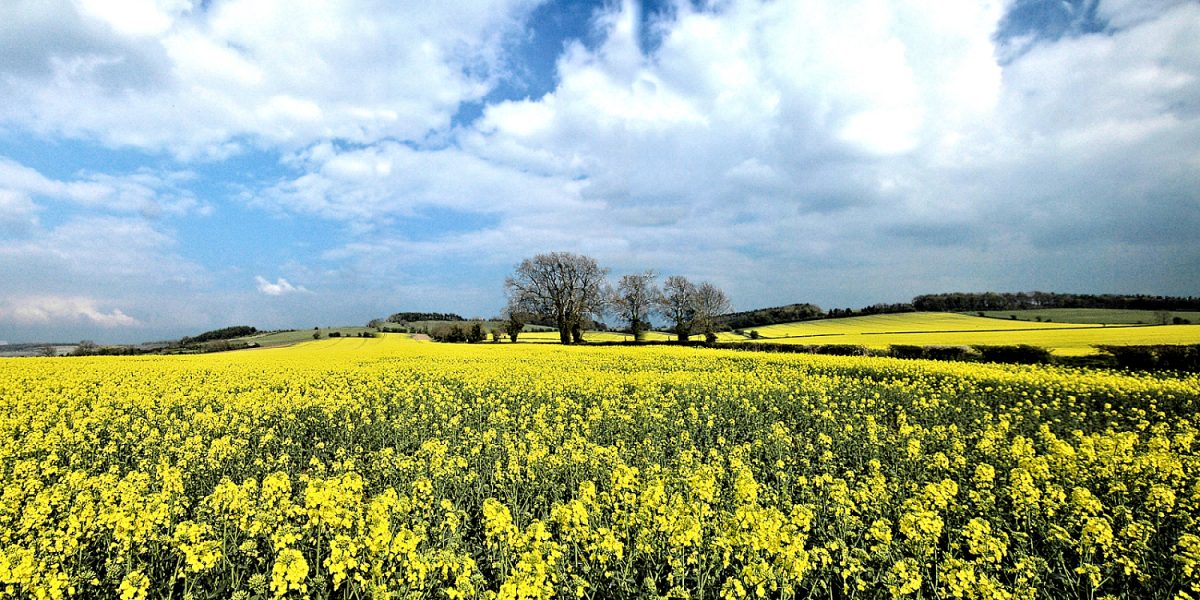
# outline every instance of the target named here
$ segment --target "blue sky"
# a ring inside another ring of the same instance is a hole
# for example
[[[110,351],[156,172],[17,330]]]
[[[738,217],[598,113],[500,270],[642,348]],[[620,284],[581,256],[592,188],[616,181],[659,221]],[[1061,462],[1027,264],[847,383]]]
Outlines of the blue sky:
[[[618,275],[650,269],[722,285],[738,310],[803,301],[830,308],[909,300],[914,294],[958,290],[1031,290],[1198,295],[1200,288],[1200,2],[1171,0],[722,1],[570,2],[480,0],[427,4],[359,0],[334,3],[273,0],[17,0],[0,6],[0,341],[79,340],[126,342],[171,338],[234,324],[281,328],[360,323],[401,310],[432,310],[491,317],[503,306],[503,280],[522,258],[556,249],[589,254]]]

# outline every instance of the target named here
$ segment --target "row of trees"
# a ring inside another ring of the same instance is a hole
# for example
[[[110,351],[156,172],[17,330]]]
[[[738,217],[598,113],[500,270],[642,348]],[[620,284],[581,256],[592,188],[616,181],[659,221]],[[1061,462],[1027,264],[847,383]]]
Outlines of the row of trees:
[[[985,292],[981,293],[947,293],[920,295],[913,298],[912,305],[918,311],[955,312],[1064,308],[1090,308],[1183,311],[1200,311],[1200,297],[1184,297],[1106,294],[1100,295],[1060,293],[1034,291],[1011,293]]]
[[[683,276],[668,276],[660,289],[656,282],[658,276],[652,271],[622,276],[614,288],[607,280],[609,269],[601,267],[592,257],[565,252],[553,252],[524,259],[505,283],[508,302],[505,310],[506,332],[514,342],[525,323],[539,321],[552,323],[558,329],[561,343],[582,342],[584,329],[591,320],[610,314],[626,324],[636,340],[641,341],[651,326],[651,319],[656,315],[665,318],[680,341],[687,341],[691,335],[702,333],[711,341],[716,339],[717,317],[731,310],[728,298],[720,288],[709,282],[693,283]]]

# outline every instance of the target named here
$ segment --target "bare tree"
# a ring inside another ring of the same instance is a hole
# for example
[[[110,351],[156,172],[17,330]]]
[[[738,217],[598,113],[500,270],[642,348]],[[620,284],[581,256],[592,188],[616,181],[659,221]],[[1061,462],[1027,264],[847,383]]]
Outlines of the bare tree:
[[[694,302],[696,287],[683,276],[670,276],[665,281],[657,302],[658,312],[672,323],[672,331],[676,334],[679,341],[687,341],[692,331],[695,313]]]
[[[505,283],[510,305],[530,313],[546,317],[553,320],[560,333],[560,341],[564,344],[583,341],[582,330],[591,315],[598,314],[603,311],[605,300],[603,292],[604,280],[608,270],[600,267],[593,258],[565,252],[553,252],[526,259],[518,266],[514,275],[506,279]]]
[[[639,342],[644,340],[645,334],[649,327],[649,316],[655,307],[661,292],[654,283],[656,276],[651,270],[640,274],[624,275],[620,280],[616,289],[611,292],[610,304],[619,318],[628,323],[635,340]]]
[[[708,282],[703,282],[695,288],[693,303],[694,314],[693,319],[695,328],[704,333],[707,341],[711,343],[716,341],[716,317],[731,311],[731,305],[725,293],[713,284]]]
[[[671,276],[665,280],[662,292],[657,303],[659,312],[673,323],[672,330],[676,333],[678,341],[687,341],[692,333],[703,332],[709,342],[715,341],[716,317],[730,311],[731,307],[727,297],[723,291],[712,283],[704,282],[698,285],[681,276]]]

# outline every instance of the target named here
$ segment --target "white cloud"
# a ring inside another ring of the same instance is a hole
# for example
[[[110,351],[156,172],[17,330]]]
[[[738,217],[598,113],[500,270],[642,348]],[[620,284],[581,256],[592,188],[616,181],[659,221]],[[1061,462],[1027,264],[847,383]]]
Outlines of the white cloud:
[[[1103,0],[1097,3],[1097,16],[1106,21],[1113,28],[1123,29],[1159,18],[1163,13],[1175,8],[1191,3],[1189,0]]]
[[[208,213],[212,207],[181,186],[190,176],[188,172],[156,173],[144,170],[131,174],[115,175],[103,173],[79,173],[75,179],[67,181],[51,179],[36,170],[0,155],[0,192],[47,198],[69,202],[78,207],[123,213],[136,213],[149,217],[164,215],[182,216],[191,213]]]
[[[13,190],[0,188],[0,232],[8,236],[16,237],[27,233],[37,226],[38,222],[37,214],[41,209],[26,194]]]
[[[24,295],[77,296],[157,295],[167,290],[177,293],[185,293],[206,284],[208,276],[203,268],[175,253],[176,240],[144,219],[133,217],[77,217],[50,228],[36,227],[24,237],[11,240],[0,246],[0,280],[7,281],[6,292]]]
[[[180,157],[226,156],[245,143],[299,147],[331,137],[365,143],[387,138],[420,140],[432,131],[446,128],[461,102],[482,99],[505,69],[500,53],[508,38],[521,32],[522,20],[540,0],[478,0],[430,5],[383,3],[366,0],[335,2],[268,0],[226,0],[205,5],[193,2],[137,0],[72,3],[59,0],[48,8],[37,2],[6,3],[0,10],[0,49],[11,49],[20,60],[0,65],[7,84],[0,89],[0,120],[50,134],[93,138],[107,144],[169,151]]]
[[[161,35],[169,30],[174,19],[191,8],[191,2],[176,0],[80,0],[80,7],[83,13],[103,21],[119,33],[131,36],[140,36]]]
[[[303,286],[296,286],[292,284],[284,278],[278,278],[274,284],[261,276],[256,276],[257,289],[262,293],[271,296],[278,296],[309,291]]]
[[[380,271],[445,258],[503,266],[526,253],[562,248],[593,252],[619,269],[650,266],[728,280],[754,304],[824,295],[890,301],[931,289],[1029,287],[1097,290],[1097,279],[1120,269],[1122,290],[1188,294],[1197,281],[1200,171],[1200,5],[1176,4],[1142,15],[1123,30],[1038,43],[1002,67],[992,38],[1005,7],[1000,3],[855,2],[851,3],[733,2],[699,13],[682,4],[676,17],[660,23],[662,42],[651,54],[642,53],[628,12],[614,12],[601,19],[608,35],[593,51],[575,44],[558,60],[559,86],[542,98],[491,104],[473,128],[459,132],[455,147],[434,152],[388,145],[339,152],[327,146],[310,152],[307,174],[273,190],[276,206],[361,223],[433,206],[497,216],[483,228],[417,240],[394,235],[345,246],[326,255]]]
[[[559,87],[543,98],[489,105],[475,132],[463,135],[462,146],[495,161],[523,169],[537,169],[570,177],[585,176],[595,197],[622,203],[621,197],[666,200],[704,206],[744,192],[720,177],[752,162],[776,185],[792,190],[776,201],[808,203],[817,208],[862,201],[863,192],[876,184],[851,180],[844,190],[828,190],[827,178],[853,163],[867,177],[880,160],[909,154],[933,143],[954,139],[990,113],[999,96],[1001,73],[989,38],[1002,12],[996,4],[956,3],[953,10],[920,2],[778,3],[731,2],[714,11],[694,12],[683,3],[674,19],[660,24],[663,42],[651,55],[641,55],[628,8],[609,17],[608,37],[594,52],[575,45],[559,60]]]
[[[462,102],[481,100],[504,72],[503,37],[521,29],[532,2],[444,3],[435,10],[392,5],[228,1],[204,10],[194,3],[160,3],[133,18],[102,2],[92,11],[61,4],[59,18],[31,3],[0,5],[0,40],[1,64],[0,124],[191,156],[224,156],[250,144],[282,157],[287,176],[265,184],[239,181],[251,206],[343,224],[344,230],[293,242],[318,263],[310,271],[255,262],[215,275],[180,257],[170,229],[130,217],[151,201],[184,215],[200,210],[172,173],[78,174],[57,181],[9,160],[0,160],[0,229],[23,232],[0,250],[0,274],[47,295],[104,297],[85,286],[157,291],[155,272],[193,291],[219,276],[237,286],[252,274],[277,269],[293,281],[349,281],[370,298],[389,299],[388,285],[427,292],[426,306],[488,313],[498,303],[504,272],[531,253],[562,249],[593,254],[619,272],[648,268],[722,282],[742,307],[807,300],[848,304],[905,300],[913,294],[946,289],[1026,288],[1192,294],[1200,278],[1200,6],[1194,2],[1102,0],[1098,9],[1114,30],[994,45],[1007,2],[731,0],[696,9],[686,1],[655,23],[637,24],[632,3],[608,6],[597,21],[598,44],[571,44],[557,60],[557,86],[545,96],[489,104],[469,127],[447,127]],[[303,303],[315,318],[325,297],[284,280],[258,277],[221,303],[253,321],[252,297],[288,296],[268,303],[281,326]],[[50,203],[121,215],[110,220],[72,219],[43,229]],[[32,34],[47,41],[40,54],[24,41]],[[121,301],[119,305],[151,321],[143,307]],[[647,25],[656,43],[642,43]]]
[[[277,185],[256,199],[258,203],[287,210],[365,225],[391,223],[397,219],[418,216],[423,209],[445,209],[467,213],[499,215],[561,210],[578,211],[588,204],[579,198],[579,183],[508,168],[459,149],[416,150],[404,144],[385,142],[365,148],[339,152],[326,144],[316,146],[294,158],[293,163],[303,166],[304,175]]]
[[[88,297],[70,296],[24,296],[9,298],[0,298],[0,321],[6,321],[19,325],[39,325],[52,323],[56,321],[84,322],[107,328],[138,326],[139,321],[116,308],[106,311],[100,308],[97,300]]]

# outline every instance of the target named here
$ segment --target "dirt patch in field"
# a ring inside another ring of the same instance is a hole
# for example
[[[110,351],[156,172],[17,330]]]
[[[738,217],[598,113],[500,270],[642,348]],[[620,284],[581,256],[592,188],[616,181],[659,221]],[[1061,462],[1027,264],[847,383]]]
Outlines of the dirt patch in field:
[[[426,334],[412,334],[411,338],[416,341],[431,341],[431,337]]]

